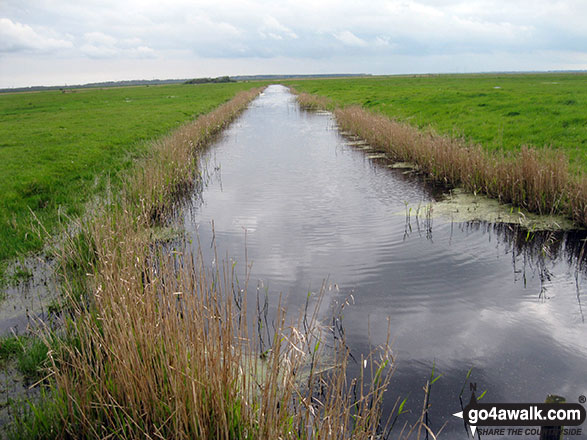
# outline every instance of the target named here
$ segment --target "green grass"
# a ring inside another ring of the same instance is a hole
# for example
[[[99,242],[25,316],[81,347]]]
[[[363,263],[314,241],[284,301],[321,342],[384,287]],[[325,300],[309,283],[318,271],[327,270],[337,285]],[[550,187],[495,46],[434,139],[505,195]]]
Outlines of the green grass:
[[[34,233],[33,212],[50,232],[55,232],[62,216],[75,216],[82,213],[85,205],[94,195],[103,193],[110,180],[116,187],[120,171],[128,169],[131,163],[148,149],[149,140],[160,137],[182,124],[204,113],[233,97],[237,92],[258,85],[253,83],[232,83],[228,84],[178,85],[100,89],[84,89],[66,93],[55,91],[31,93],[0,94],[0,278],[7,259],[42,247],[44,241]]]
[[[43,375],[43,368],[46,367],[46,363],[48,358],[48,347],[43,341],[37,338],[29,338],[24,348],[23,352],[18,355],[17,360],[17,368],[24,376],[30,380],[40,379]]]
[[[5,428],[6,438],[13,440],[56,439],[67,438],[63,430],[64,426],[61,416],[68,403],[66,397],[61,393],[56,390],[51,390],[41,389],[41,394],[39,398],[31,401],[15,401],[11,402],[12,408],[15,415],[13,422]]]
[[[4,362],[13,358],[22,353],[24,350],[22,339],[24,338],[20,337],[11,336],[7,337],[0,338],[0,362]]]
[[[298,91],[326,96],[333,99],[338,106],[356,104],[422,128],[432,127],[438,132],[459,137],[481,144],[488,150],[517,150],[523,145],[532,145],[536,147],[550,146],[565,150],[575,168],[587,171],[587,74],[512,74],[508,75],[482,74],[468,75],[409,76],[286,81]]]
[[[27,336],[7,336],[0,339],[0,366],[9,361],[16,360],[16,368],[30,381],[40,379],[42,376],[43,369],[46,365],[48,353],[48,349],[45,343],[39,338]]]

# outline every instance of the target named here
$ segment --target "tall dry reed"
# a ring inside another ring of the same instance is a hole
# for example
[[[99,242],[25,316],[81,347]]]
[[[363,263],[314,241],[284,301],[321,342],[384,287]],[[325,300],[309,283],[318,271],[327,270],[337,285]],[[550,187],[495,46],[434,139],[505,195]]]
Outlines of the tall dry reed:
[[[300,105],[303,109],[310,110],[329,110],[334,108],[334,104],[333,101],[326,97],[318,95],[305,93],[298,93],[293,89],[289,89],[297,94],[297,100]]]
[[[475,144],[468,143],[463,140],[441,135],[431,131],[424,131],[412,126],[366,110],[357,105],[344,108],[335,108],[334,113],[341,128],[362,138],[375,147],[390,155],[393,159],[413,162],[432,179],[453,185],[461,185],[472,192],[485,194],[506,203],[511,203],[541,214],[561,214],[570,218],[579,225],[587,227],[587,178],[584,174],[576,175],[570,170],[568,159],[562,152],[547,148],[539,150],[525,145],[517,153],[492,153]],[[315,95],[299,94],[298,101],[303,108],[315,109],[319,108],[330,109],[335,107],[332,101]]]
[[[247,309],[246,286],[236,285],[233,266],[219,264],[206,269],[200,256],[178,241],[174,250],[151,241],[146,231],[172,214],[174,202],[193,185],[197,164],[195,154],[259,92],[242,93],[232,101],[156,143],[152,158],[130,176],[122,194],[100,208],[81,226],[85,246],[79,247],[79,238],[71,238],[64,247],[67,259],[84,268],[87,293],[82,300],[71,291],[74,315],[66,327],[69,341],[51,353],[52,371],[58,389],[67,403],[62,414],[64,438],[164,438],[169,439],[260,438],[375,438],[387,434],[382,416],[382,398],[388,387],[393,361],[388,345],[373,351],[365,360],[367,367],[358,379],[346,378],[348,351],[336,328],[326,327],[317,320],[317,313],[307,313],[295,324],[286,323],[285,312],[279,306],[273,323],[270,350],[261,349],[257,338],[251,335],[251,314]],[[419,432],[413,426],[397,437],[407,438]],[[317,297],[315,311],[321,307]]]

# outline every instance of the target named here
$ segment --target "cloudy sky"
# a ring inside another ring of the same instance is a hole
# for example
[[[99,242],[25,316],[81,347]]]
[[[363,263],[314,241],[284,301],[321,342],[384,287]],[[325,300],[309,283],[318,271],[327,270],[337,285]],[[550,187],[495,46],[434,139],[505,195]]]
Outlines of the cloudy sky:
[[[0,0],[0,87],[76,84],[108,80],[174,78],[248,74],[308,73],[362,73],[383,74],[528,70],[587,69],[587,0],[376,0],[367,2],[343,0],[211,0]]]

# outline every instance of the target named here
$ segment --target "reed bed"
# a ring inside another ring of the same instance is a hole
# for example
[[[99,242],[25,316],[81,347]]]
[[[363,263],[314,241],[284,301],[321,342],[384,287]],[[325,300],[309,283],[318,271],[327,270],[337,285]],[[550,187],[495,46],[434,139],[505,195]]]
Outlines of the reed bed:
[[[247,287],[237,285],[233,265],[218,263],[212,268],[204,266],[201,256],[180,240],[172,245],[153,242],[147,233],[154,225],[165,224],[197,180],[197,153],[259,93],[258,89],[237,95],[235,99],[154,144],[153,156],[129,176],[121,194],[112,196],[95,210],[63,244],[64,286],[70,297],[72,316],[67,322],[63,344],[53,345],[50,354],[50,373],[55,382],[59,424],[51,429],[51,438],[145,438],[186,439],[273,438],[368,439],[388,437],[392,426],[382,418],[382,403],[394,365],[389,345],[373,349],[361,362],[362,372],[356,379],[347,378],[348,353],[337,317],[329,327],[318,321],[322,295],[317,295],[295,323],[286,322],[286,312],[278,305],[270,332],[269,350],[254,335],[254,315],[248,310]],[[425,408],[417,424],[393,433],[394,438],[418,437],[427,431],[423,424]]]
[[[206,270],[201,259],[184,250],[168,254],[151,249],[148,260],[144,258],[149,246],[139,240],[126,240],[111,249],[112,228],[100,225],[96,231],[99,267],[96,278],[101,281],[96,288],[95,306],[90,313],[81,310],[69,329],[79,342],[55,354],[53,366],[59,388],[70,402],[65,417],[68,435],[79,438],[101,438],[113,435],[122,438],[370,438],[386,429],[380,421],[382,397],[387,388],[390,368],[389,353],[382,349],[372,353],[370,363],[376,370],[373,376],[366,375],[357,381],[348,382],[346,378],[347,353],[339,338],[327,368],[321,360],[320,341],[324,343],[329,332],[314,317],[304,317],[305,324],[286,325],[285,312],[280,309],[274,319],[270,349],[261,351],[248,321],[246,292],[235,285],[231,266],[224,265],[214,270]]]
[[[332,100],[326,97],[318,95],[305,93],[299,93],[295,90],[290,88],[297,96],[297,100],[299,104],[303,109],[310,110],[331,110],[335,108],[334,103]]]
[[[545,148],[540,150],[527,146],[522,146],[519,152],[498,154],[485,150],[479,145],[468,143],[461,139],[440,135],[431,130],[423,131],[412,126],[368,111],[358,106],[338,108],[327,98],[302,93],[298,95],[298,101],[303,108],[314,109],[318,108],[333,109],[340,128],[358,136],[396,160],[413,162],[432,179],[452,185],[461,185],[473,193],[482,193],[506,203],[510,203],[540,214],[560,214],[568,217],[581,226],[587,226],[587,176],[571,172],[567,158],[563,152]]]

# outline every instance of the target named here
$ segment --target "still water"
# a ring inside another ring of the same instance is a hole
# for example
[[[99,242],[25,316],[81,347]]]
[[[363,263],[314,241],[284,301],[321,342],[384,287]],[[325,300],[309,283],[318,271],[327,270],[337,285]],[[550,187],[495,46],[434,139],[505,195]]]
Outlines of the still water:
[[[388,166],[388,162],[374,159],[339,133],[331,114],[301,111],[286,87],[270,86],[215,143],[204,157],[211,177],[184,217],[187,230],[195,239],[196,233],[205,250],[212,241],[212,221],[218,254],[233,257],[244,269],[245,247],[251,268],[251,285],[261,285],[274,303],[282,293],[290,310],[303,304],[309,291],[318,292],[325,279],[330,287],[324,300],[334,305],[353,295],[354,304],[345,310],[344,323],[348,345],[355,354],[367,352],[370,344],[385,343],[389,319],[397,363],[387,403],[408,396],[408,405],[415,414],[421,410],[422,388],[434,368],[442,377],[432,385],[429,423],[435,432],[445,425],[439,438],[456,439],[469,437],[461,421],[451,414],[462,410],[458,399],[468,371],[472,369],[462,400],[469,400],[469,382],[477,385],[477,395],[486,390],[483,402],[543,402],[548,393],[563,395],[570,403],[587,394],[586,270],[578,263],[584,234],[536,234],[534,241],[526,241],[527,233],[506,225],[461,223],[415,215],[416,208],[442,196],[441,192],[422,182],[422,178]],[[206,258],[212,263],[213,253],[206,249]],[[407,220],[406,207],[413,207]],[[415,416],[406,414],[403,421]]]

